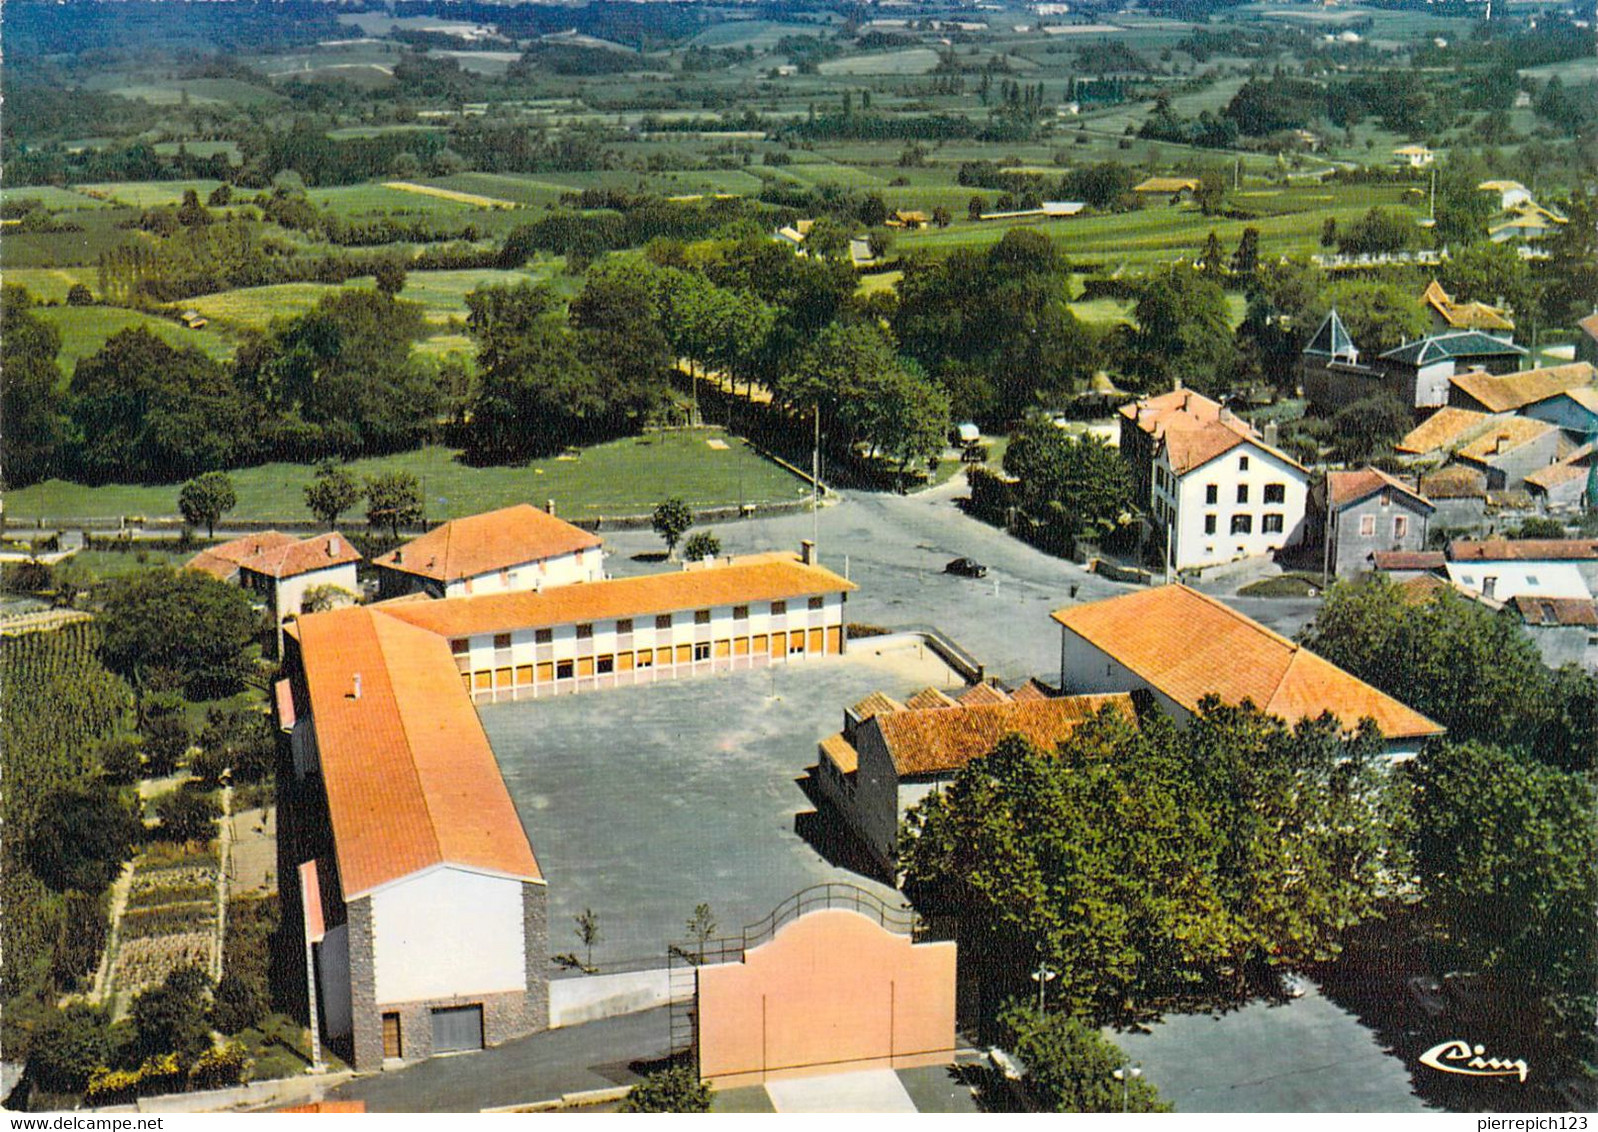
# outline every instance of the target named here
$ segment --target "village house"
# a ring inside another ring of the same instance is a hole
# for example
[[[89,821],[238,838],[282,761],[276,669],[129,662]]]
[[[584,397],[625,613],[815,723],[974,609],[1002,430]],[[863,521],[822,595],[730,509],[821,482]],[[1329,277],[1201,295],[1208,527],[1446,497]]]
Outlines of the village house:
[[[1448,406],[1493,414],[1518,413],[1585,431],[1586,423],[1579,411],[1541,415],[1531,412],[1534,407],[1551,401],[1567,393],[1585,391],[1590,398],[1598,397],[1598,369],[1585,361],[1495,374],[1473,369],[1450,377]],[[1544,414],[1556,406],[1545,406]]]
[[[1447,461],[1459,449],[1486,433],[1501,418],[1497,415],[1463,408],[1445,407],[1433,413],[1393,445],[1395,452],[1408,463],[1415,460],[1434,461]]]
[[[1139,504],[1145,504],[1150,533],[1165,544],[1169,568],[1182,571],[1264,554],[1303,541],[1309,476],[1299,463],[1259,437],[1249,425],[1217,403],[1188,390],[1179,390],[1121,408],[1121,453],[1128,460]]]
[[[1394,162],[1398,167],[1416,169],[1423,168],[1432,164],[1435,158],[1434,153],[1426,146],[1412,143],[1392,150]]]
[[[1528,474],[1525,479],[1525,486],[1541,512],[1549,512],[1590,509],[1598,499],[1598,455],[1593,444],[1585,444],[1557,463]]]
[[[1455,450],[1454,457],[1459,464],[1479,469],[1485,474],[1488,492],[1522,488],[1528,475],[1557,463],[1561,447],[1559,430],[1551,425],[1521,417],[1496,417],[1487,429]]]
[[[1154,176],[1141,182],[1133,187],[1133,193],[1149,196],[1168,196],[1174,202],[1191,198],[1201,185],[1197,178],[1170,177]]]
[[[1003,737],[1019,734],[1050,751],[1085,721],[1107,707],[1136,722],[1131,696],[1118,694],[1050,698],[1035,684],[1029,683],[1011,694],[990,684],[976,684],[956,698],[930,687],[901,703],[878,691],[847,710],[844,730],[820,742],[817,772],[817,786],[868,852],[875,865],[891,876],[900,821],[910,808],[949,781],[972,760],[989,754]]]
[[[1514,329],[1514,322],[1499,308],[1480,302],[1456,302],[1434,278],[1422,294],[1422,301],[1428,309],[1434,331],[1440,333],[1456,330],[1479,330],[1509,340]]]
[[[1449,465],[1420,474],[1419,491],[1436,507],[1432,526],[1474,531],[1482,528],[1486,520],[1488,497],[1485,475],[1476,469],[1462,465]]]
[[[555,517],[552,501],[543,511],[526,503],[449,521],[373,561],[379,572],[379,595],[382,600],[419,592],[433,598],[540,589],[574,583],[598,581],[604,577],[601,538]]]
[[[1061,690],[1071,695],[1145,691],[1179,725],[1186,725],[1206,696],[1213,695],[1229,705],[1247,701],[1290,724],[1330,712],[1350,733],[1366,718],[1374,720],[1389,757],[1398,759],[1416,756],[1427,739],[1443,734],[1443,727],[1308,650],[1210,597],[1180,584],[1139,590],[1103,601],[1067,607],[1052,613],[1061,628]]]
[[[1404,344],[1381,354],[1376,363],[1385,375],[1383,386],[1406,405],[1416,409],[1438,408],[1450,404],[1451,378],[1466,369],[1478,368],[1493,374],[1509,373],[1519,369],[1527,351],[1513,343],[1480,330],[1467,330],[1436,334]]]
[[[1503,603],[1522,595],[1534,598],[1572,598],[1592,600],[1592,588],[1598,585],[1598,539],[1489,539],[1485,540],[1453,540],[1446,549],[1446,571],[1449,578],[1468,590]]]
[[[1566,664],[1574,664],[1589,670],[1598,670],[1598,606],[1591,599],[1534,597],[1529,595],[1518,595],[1507,604],[1520,618],[1527,635],[1537,645],[1546,666],[1556,669]]]
[[[198,553],[185,566],[245,589],[269,611],[272,628],[265,645],[269,656],[281,656],[284,624],[307,610],[307,596],[329,606],[353,603],[358,599],[357,565],[363,557],[338,531],[302,539],[273,530],[238,538]]]
[[[1489,180],[1478,184],[1478,190],[1490,193],[1498,198],[1498,207],[1502,212],[1532,201],[1532,194],[1520,182],[1511,180]]]
[[[1330,576],[1348,577],[1371,570],[1375,552],[1416,552],[1425,550],[1430,522],[1436,508],[1413,487],[1373,467],[1329,472],[1312,494],[1326,570]]]
[[[1555,234],[1558,228],[1568,222],[1567,218],[1531,201],[1527,201],[1511,208],[1504,219],[1488,227],[1488,239],[1495,243],[1514,242],[1522,245],[1523,251],[1530,250]]]

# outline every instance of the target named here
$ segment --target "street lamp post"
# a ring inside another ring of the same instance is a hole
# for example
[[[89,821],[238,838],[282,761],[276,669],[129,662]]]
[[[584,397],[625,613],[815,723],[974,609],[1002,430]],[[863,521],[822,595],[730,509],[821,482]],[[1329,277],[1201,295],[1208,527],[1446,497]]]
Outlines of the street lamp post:
[[[1031,978],[1038,984],[1039,992],[1038,1010],[1041,1016],[1044,1008],[1044,997],[1046,984],[1057,976],[1058,971],[1050,967],[1044,962],[1040,961],[1039,965],[1031,974]]]
[[[1129,1090],[1130,1080],[1141,1077],[1142,1069],[1140,1062],[1127,1062],[1112,1072],[1113,1077],[1121,1082],[1123,1086],[1123,1114],[1128,1113],[1129,1101]]]

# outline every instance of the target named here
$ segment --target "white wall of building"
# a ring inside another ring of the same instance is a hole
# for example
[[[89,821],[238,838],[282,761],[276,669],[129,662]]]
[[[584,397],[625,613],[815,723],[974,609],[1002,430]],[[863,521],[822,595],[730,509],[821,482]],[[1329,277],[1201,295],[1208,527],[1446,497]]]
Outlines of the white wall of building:
[[[358,600],[360,594],[356,562],[349,562],[325,569],[312,571],[276,581],[275,607],[276,621],[280,624],[287,617],[301,614],[305,593],[317,587],[330,585],[338,587],[348,593],[350,602]]]
[[[1164,452],[1154,461],[1153,520],[1163,528],[1168,524],[1174,539],[1173,566],[1178,570],[1207,566],[1268,553],[1303,540],[1308,494],[1308,473],[1260,447],[1246,443],[1180,476],[1175,475]],[[1265,503],[1266,488],[1279,485],[1283,496],[1280,502]],[[1232,532],[1233,516],[1248,516],[1248,532]],[[1267,530],[1267,516],[1278,518],[1280,530]],[[1247,488],[1247,502],[1239,502],[1238,488]],[[1213,487],[1215,503],[1208,502]],[[1213,531],[1206,526],[1212,519]]]
[[[603,549],[596,547],[543,559],[530,561],[503,569],[491,571],[449,583],[446,589],[446,597],[529,590],[575,583],[603,580]]]
[[[1501,561],[1446,562],[1446,569],[1450,579],[1468,590],[1500,602],[1522,595],[1534,597],[1591,599],[1592,595],[1578,566],[1567,562]]]
[[[373,925],[376,1002],[382,1004],[523,990],[526,985],[522,882],[446,866],[420,873],[374,892],[371,897]]]

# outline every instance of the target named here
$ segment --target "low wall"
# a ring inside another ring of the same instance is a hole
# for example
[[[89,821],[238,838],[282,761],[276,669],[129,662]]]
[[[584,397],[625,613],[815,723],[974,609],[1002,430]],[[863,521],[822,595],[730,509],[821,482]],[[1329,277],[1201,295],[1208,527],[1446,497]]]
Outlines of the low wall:
[[[550,1013],[550,1029],[640,1012],[667,1005],[671,995],[668,970],[663,968],[606,975],[584,976],[551,980],[549,987]]]

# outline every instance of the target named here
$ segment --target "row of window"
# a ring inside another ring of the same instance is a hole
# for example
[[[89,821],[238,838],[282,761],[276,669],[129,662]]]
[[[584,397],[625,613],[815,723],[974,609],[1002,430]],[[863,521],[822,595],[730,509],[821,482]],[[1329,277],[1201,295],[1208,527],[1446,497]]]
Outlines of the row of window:
[[[1280,504],[1285,502],[1285,483],[1268,483],[1263,486],[1263,502],[1267,504],[1275,503]],[[1209,505],[1216,505],[1219,500],[1219,487],[1215,484],[1207,484],[1205,490],[1205,502]],[[1236,503],[1247,504],[1250,499],[1250,485],[1240,483],[1236,488]]]
[[[1253,534],[1253,516],[1248,514],[1233,514],[1230,519],[1230,534]],[[1267,513],[1262,517],[1261,530],[1264,534],[1282,533],[1284,529],[1284,516],[1279,513]],[[1204,534],[1215,534],[1217,527],[1217,517],[1212,513],[1206,513],[1204,521]]]
[[[629,635],[635,631],[635,618],[618,618],[615,623],[615,632],[619,635]],[[655,615],[654,626],[657,631],[670,631],[674,625],[674,614]],[[553,628],[537,628],[534,633],[535,644],[551,644],[553,640]],[[594,623],[580,623],[575,626],[578,640],[591,640],[594,634]],[[711,624],[711,609],[693,610],[693,625],[704,626]],[[512,633],[507,632],[494,635],[494,648],[509,649],[512,644]],[[469,641],[465,637],[451,640],[452,652],[458,656],[469,652]],[[750,606],[737,604],[732,611],[734,622],[749,620]],[[783,617],[787,612],[787,602],[782,599],[770,602],[770,615]],[[824,597],[812,595],[807,602],[807,609],[815,611],[824,609]]]
[[[585,657],[462,672],[462,679],[468,690],[482,692],[528,686],[554,681],[610,675],[623,672],[737,657],[763,656],[778,657],[829,651],[823,629],[811,629],[694,643]],[[833,628],[832,652],[841,649],[840,630]]]

